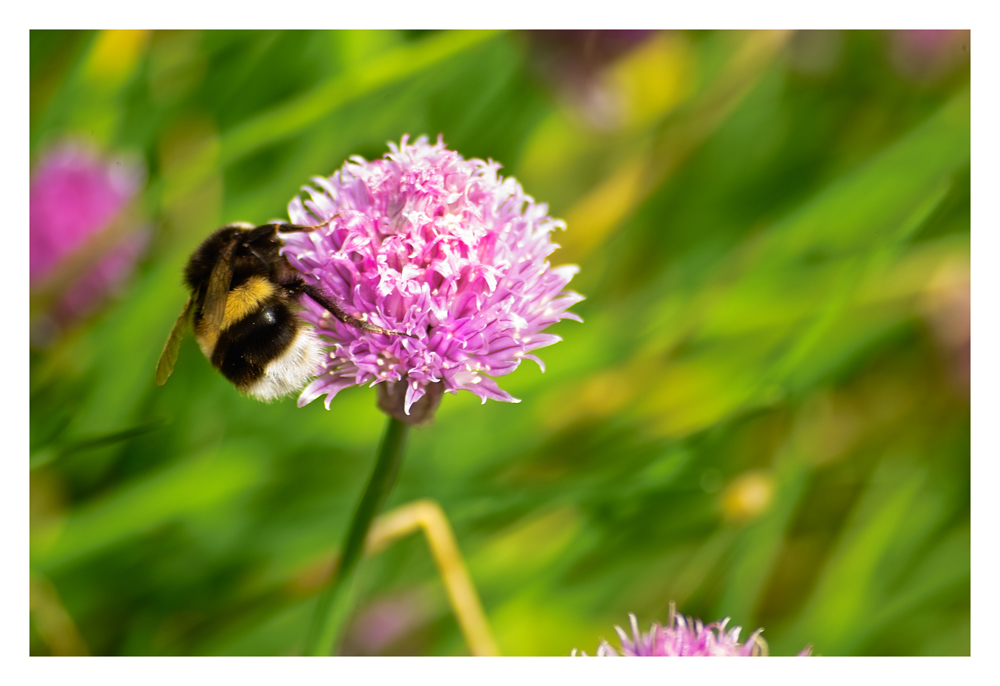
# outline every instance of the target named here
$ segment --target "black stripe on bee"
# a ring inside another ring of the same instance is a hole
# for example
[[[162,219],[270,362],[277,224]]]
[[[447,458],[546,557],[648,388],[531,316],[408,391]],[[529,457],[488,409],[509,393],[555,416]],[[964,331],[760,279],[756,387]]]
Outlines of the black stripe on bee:
[[[221,332],[212,354],[211,362],[232,382],[243,390],[264,376],[268,364],[282,356],[292,344],[300,330],[299,319],[288,305],[277,298],[268,298],[256,312],[235,322],[228,328]]]

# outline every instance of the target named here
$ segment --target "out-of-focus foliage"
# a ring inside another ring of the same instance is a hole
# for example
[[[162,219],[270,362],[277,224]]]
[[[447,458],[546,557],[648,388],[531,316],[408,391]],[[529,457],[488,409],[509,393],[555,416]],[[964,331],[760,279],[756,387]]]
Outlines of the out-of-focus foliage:
[[[301,651],[312,605],[368,473],[384,421],[367,387],[298,410],[293,398],[268,406],[238,395],[187,338],[171,380],[161,389],[152,383],[157,356],[185,298],[179,274],[191,249],[218,224],[283,217],[287,202],[312,175],[331,173],[352,153],[374,158],[405,133],[438,135],[466,157],[494,158],[569,225],[552,260],[581,265],[573,287],[589,298],[574,308],[585,320],[555,326],[565,341],[542,351],[547,373],[528,363],[500,383],[523,402],[480,404],[473,395],[446,396],[433,427],[414,432],[390,507],[420,498],[436,499],[449,517],[503,654],[561,655],[594,648],[628,612],[663,622],[672,599],[685,614],[765,628],[772,654],[792,654],[811,642],[820,655],[970,653],[969,376],[970,135],[968,35],[873,32],[705,33],[245,32],[31,32],[31,144],[34,157],[66,136],[85,136],[103,149],[138,152],[150,169],[141,209],[158,229],[127,293],[31,357],[32,652],[115,654],[292,654]],[[358,604],[343,651],[360,654],[464,654],[466,650],[427,549],[414,537],[362,561]]]

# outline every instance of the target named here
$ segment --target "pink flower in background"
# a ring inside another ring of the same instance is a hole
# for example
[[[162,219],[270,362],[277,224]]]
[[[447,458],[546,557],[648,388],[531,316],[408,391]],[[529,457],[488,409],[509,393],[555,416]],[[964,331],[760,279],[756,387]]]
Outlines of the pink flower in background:
[[[580,319],[565,310],[583,297],[563,290],[578,269],[574,266],[551,267],[546,258],[559,246],[550,241],[550,232],[565,225],[547,215],[547,205],[535,203],[513,178],[501,178],[497,162],[463,158],[439,140],[433,145],[423,136],[411,145],[405,135],[399,147],[392,144],[383,159],[370,161],[355,157],[329,178],[313,178],[317,188],[305,187],[309,200],[294,199],[288,208],[294,224],[329,224],[314,232],[288,234],[284,253],[309,283],[317,284],[338,299],[350,313],[387,329],[405,332],[415,337],[366,333],[343,324],[312,303],[303,316],[334,343],[319,376],[301,392],[300,407],[325,394],[327,408],[338,391],[357,384],[405,383],[405,413],[437,382],[450,393],[465,389],[485,399],[518,402],[491,378],[511,373],[524,358],[543,363],[531,352],[562,339],[541,331],[561,319]]]
[[[102,159],[92,147],[79,142],[65,142],[51,149],[42,156],[32,180],[30,192],[29,275],[33,287],[54,273],[90,239],[108,228],[142,186],[144,181],[144,168],[131,157]],[[53,312],[55,318],[65,322],[85,314],[118,288],[131,273],[148,240],[148,230],[130,232],[108,249],[95,264],[68,285]]]
[[[604,68],[651,37],[654,32],[649,30],[534,30],[525,32],[531,47],[534,65],[559,88],[582,89],[587,81],[591,80]]]
[[[621,641],[621,656],[767,656],[767,645],[760,637],[763,629],[758,629],[749,636],[745,643],[739,643],[740,627],[735,627],[727,631],[728,618],[706,625],[699,620],[677,614],[672,602],[666,626],[654,622],[649,632],[641,633],[635,615],[629,614],[632,633],[631,637],[619,626],[614,627]],[[603,640],[595,653],[599,656],[619,656],[619,652]],[[807,646],[797,655],[806,656],[811,655],[811,646]]]
[[[30,277],[33,282],[45,277],[64,258],[82,245],[87,238],[107,227],[143,184],[143,170],[132,161],[103,161],[92,148],[80,143],[64,143],[45,154],[38,166],[31,185],[30,196]]]
[[[616,130],[623,122],[623,108],[627,107],[619,88],[605,78],[605,72],[618,60],[654,36],[655,32],[650,30],[534,30],[525,32],[531,51],[531,66],[563,97],[588,125],[601,130]]]
[[[893,65],[900,74],[908,79],[920,82],[929,82],[945,77],[960,63],[968,62],[970,53],[970,32],[958,30],[899,30],[890,32],[890,59]]]

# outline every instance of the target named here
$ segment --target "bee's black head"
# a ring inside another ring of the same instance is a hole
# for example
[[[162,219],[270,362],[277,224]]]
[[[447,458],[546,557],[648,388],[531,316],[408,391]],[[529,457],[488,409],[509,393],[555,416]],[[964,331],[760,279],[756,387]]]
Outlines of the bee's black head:
[[[217,230],[205,239],[192,254],[184,271],[184,280],[192,291],[198,291],[202,284],[206,284],[215,265],[224,253],[234,242],[239,240],[247,231],[238,226],[230,225]]]

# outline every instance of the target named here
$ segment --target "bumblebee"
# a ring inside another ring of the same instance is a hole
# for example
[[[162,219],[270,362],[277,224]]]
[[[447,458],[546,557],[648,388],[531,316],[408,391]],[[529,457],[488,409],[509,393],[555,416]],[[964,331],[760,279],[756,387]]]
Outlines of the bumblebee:
[[[323,358],[324,345],[313,329],[300,318],[300,298],[306,295],[342,322],[361,330],[377,334],[411,336],[403,332],[388,330],[348,314],[338,303],[318,287],[306,283],[280,252],[283,245],[279,233],[313,231],[326,225],[308,226],[276,222],[258,226],[245,223],[233,223],[216,230],[194,251],[184,271],[184,281],[191,293],[166,342],[156,370],[156,385],[163,385],[174,369],[185,328],[190,324],[202,352],[219,371],[242,392],[265,401],[270,401],[301,389],[316,372]]]

